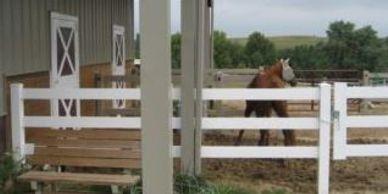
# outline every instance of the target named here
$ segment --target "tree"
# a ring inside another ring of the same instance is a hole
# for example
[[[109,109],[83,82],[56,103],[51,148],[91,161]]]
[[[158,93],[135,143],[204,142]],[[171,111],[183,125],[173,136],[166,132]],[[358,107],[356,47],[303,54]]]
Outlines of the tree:
[[[216,68],[234,68],[236,67],[243,62],[243,46],[235,42],[233,42],[229,39],[227,37],[226,33],[221,31],[215,31],[213,35],[214,39],[214,63]]]
[[[327,32],[328,40],[326,48],[326,53],[330,60],[329,62],[336,68],[341,69],[347,68],[351,68],[355,63],[356,59],[352,57],[353,49],[354,44],[355,46],[354,37],[354,31],[355,25],[349,22],[337,21],[338,22],[331,23]]]
[[[136,34],[135,43],[135,57],[136,59],[140,59],[140,34],[138,33]]]
[[[268,39],[264,37],[265,36],[258,32],[254,32],[249,36],[248,41],[245,47],[244,51],[246,59],[246,63],[248,67],[253,68],[257,68],[258,66],[265,65],[269,65],[274,63],[276,59],[276,53],[274,44]]]
[[[342,69],[355,68],[359,70],[375,70],[379,62],[381,47],[381,40],[380,42],[377,36],[377,32],[370,26],[367,26],[362,28],[356,29],[353,23],[341,21],[331,23],[327,32],[328,40],[325,50],[330,63],[334,65],[335,68]]]
[[[180,68],[181,60],[181,35],[180,33],[176,33],[171,36],[171,58],[172,68]],[[135,56],[136,58],[140,58],[140,33],[136,34],[135,43]]]
[[[376,67],[375,71],[387,72],[388,70],[388,37],[381,39],[381,44],[382,48],[381,48],[379,56],[380,56],[378,64]]]
[[[171,51],[172,59],[171,57],[172,68],[174,68],[179,69],[181,65],[181,35],[180,33],[176,33],[171,36]]]
[[[292,48],[279,51],[278,56],[278,58],[291,58],[291,61],[293,68],[298,69],[321,69],[330,68],[326,65],[328,64],[328,60],[326,56],[323,51],[323,47],[325,46],[323,42],[321,42],[316,45],[302,45]]]
[[[244,47],[240,44],[239,43],[230,41],[230,48],[229,53],[231,57],[232,60],[231,65],[233,65],[228,68],[241,68],[245,67],[244,64],[245,58],[244,51]]]
[[[215,31],[213,35],[214,41],[214,64],[216,68],[224,68],[229,66],[232,65],[232,57],[231,57],[229,52],[230,48],[230,41],[227,37],[226,33],[221,31]]]
[[[357,45],[357,52],[359,53],[356,53],[358,62],[355,67],[358,69],[363,70],[368,70],[372,71],[376,70],[378,64],[380,59],[381,55],[380,53],[382,48],[382,44],[377,36],[377,32],[370,26],[367,26],[354,31]]]

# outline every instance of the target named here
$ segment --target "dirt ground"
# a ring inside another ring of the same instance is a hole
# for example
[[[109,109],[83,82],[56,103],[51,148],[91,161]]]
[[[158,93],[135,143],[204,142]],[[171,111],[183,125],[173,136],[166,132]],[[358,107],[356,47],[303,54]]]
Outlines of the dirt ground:
[[[266,189],[277,188],[282,188],[292,193],[303,193],[309,194],[316,193],[317,171],[317,161],[309,159],[305,160],[300,159],[286,160],[262,159],[230,159],[226,160],[212,159],[203,159],[203,170],[206,177],[216,182],[224,182],[232,184],[236,184],[259,192]],[[388,157],[382,158],[352,158],[342,161],[335,161],[331,160],[331,167],[330,186],[331,193],[342,194],[379,194],[388,193]],[[379,143],[388,143],[388,129],[351,129],[348,134],[349,142],[358,144]],[[232,145],[237,135],[238,131],[221,132],[215,131],[205,134],[204,144],[211,145]],[[229,101],[222,104],[222,109],[217,116],[241,116],[245,105],[243,101]],[[375,109],[366,109],[358,112],[358,105],[352,105],[349,109],[349,114],[381,115],[388,114],[388,103],[375,104]],[[297,131],[297,145],[317,145],[317,140],[316,132],[302,131]],[[310,105],[290,105],[290,115],[296,117],[314,115],[319,114],[315,111],[309,111]],[[247,131],[244,137],[243,145],[256,145],[258,140],[259,132]],[[280,131],[271,131],[271,145],[282,145],[283,137]]]

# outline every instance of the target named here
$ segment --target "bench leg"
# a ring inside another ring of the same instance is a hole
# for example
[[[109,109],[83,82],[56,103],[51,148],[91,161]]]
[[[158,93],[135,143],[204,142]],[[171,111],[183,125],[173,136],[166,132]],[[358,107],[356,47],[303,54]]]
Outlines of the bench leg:
[[[59,190],[56,183],[54,183],[50,184],[51,189],[50,187],[52,193],[55,193],[59,191]]]
[[[123,194],[123,188],[119,186],[115,185],[111,185],[111,188],[112,194]]]
[[[43,185],[44,187],[43,183],[39,183],[39,182],[34,181],[30,183],[31,185],[31,189],[34,190],[35,194],[42,194],[43,192]]]

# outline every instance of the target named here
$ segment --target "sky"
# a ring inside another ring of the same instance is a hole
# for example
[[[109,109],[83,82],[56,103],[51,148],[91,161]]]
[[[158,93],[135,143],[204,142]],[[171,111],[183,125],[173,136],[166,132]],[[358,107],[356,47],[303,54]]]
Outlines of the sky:
[[[231,37],[245,37],[255,31],[261,32],[268,36],[295,35],[302,35],[325,36],[328,26],[331,22],[340,20],[349,21],[356,24],[357,28],[370,25],[377,31],[379,36],[383,37],[388,36],[388,0],[215,0],[215,29],[224,31]],[[180,31],[180,0],[171,0],[171,20],[172,32],[176,32]],[[138,8],[135,8],[136,24],[138,27]],[[139,0],[135,0],[135,7],[138,7]]]

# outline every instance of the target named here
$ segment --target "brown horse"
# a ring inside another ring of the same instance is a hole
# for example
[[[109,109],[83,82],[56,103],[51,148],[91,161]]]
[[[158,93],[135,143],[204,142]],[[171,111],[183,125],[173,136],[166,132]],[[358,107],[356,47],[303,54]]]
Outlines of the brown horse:
[[[289,59],[284,60],[282,59],[275,64],[258,73],[255,77],[249,84],[246,88],[283,88],[286,86],[286,82],[289,82],[292,86],[296,86],[295,76],[293,70],[289,65]],[[255,111],[256,117],[271,117],[272,108],[275,111],[278,117],[288,117],[287,105],[287,101],[264,101],[246,100],[246,107],[244,115],[246,117],[250,117],[251,113]],[[284,142],[285,145],[295,145],[295,134],[293,130],[282,130],[285,137]],[[260,139],[257,145],[269,145],[269,130],[260,130]],[[234,145],[239,145],[241,141],[245,130],[241,130],[237,139]]]

